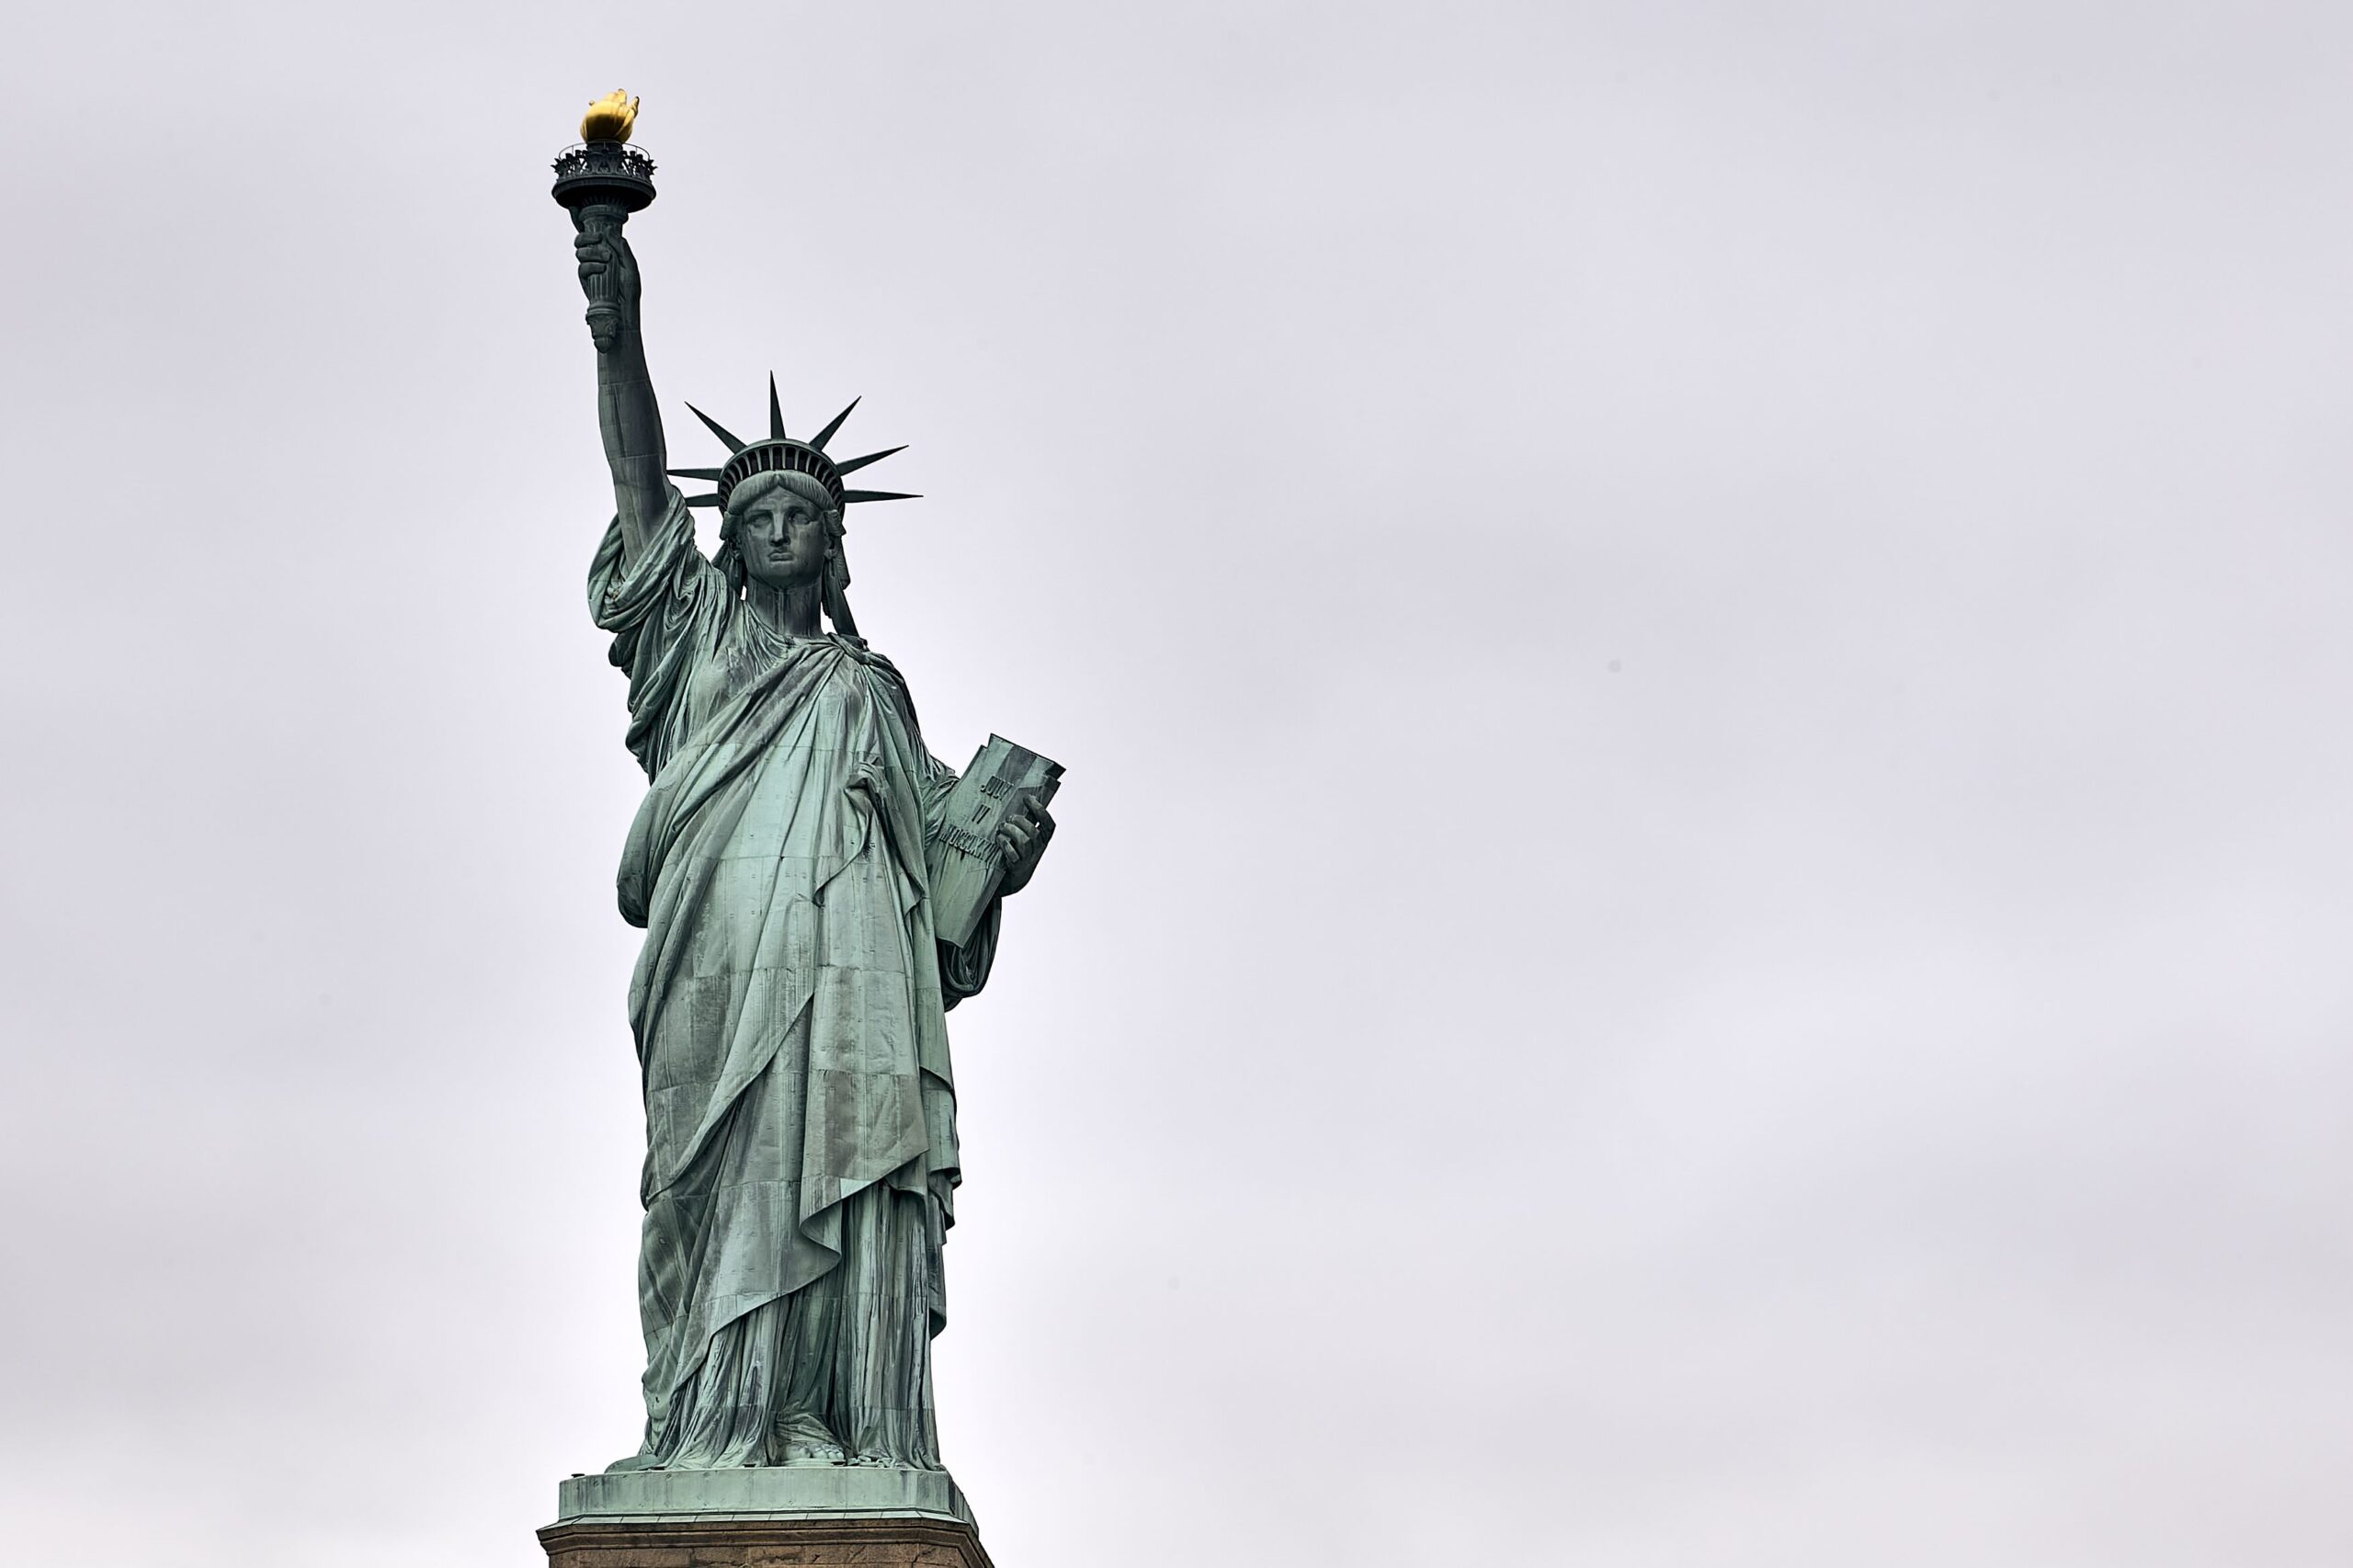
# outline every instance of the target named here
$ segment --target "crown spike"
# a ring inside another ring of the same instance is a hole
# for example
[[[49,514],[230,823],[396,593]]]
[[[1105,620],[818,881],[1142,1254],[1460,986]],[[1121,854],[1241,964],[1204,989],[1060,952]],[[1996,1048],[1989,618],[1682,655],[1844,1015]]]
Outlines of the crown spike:
[[[907,493],[894,493],[850,489],[841,493],[844,504],[849,504],[903,499],[921,498],[919,494]]]
[[[781,414],[775,377],[771,371],[768,382],[769,438],[779,440],[787,439],[787,432]]]
[[[684,504],[689,507],[712,508],[720,506],[722,498],[714,492],[709,494],[688,496],[684,497]]]
[[[837,462],[834,465],[836,474],[845,475],[907,449],[904,445]]]
[[[688,408],[729,449],[731,454],[742,451],[747,444],[734,436],[691,403],[687,403]]]
[[[697,479],[716,483],[722,476],[723,469],[684,469],[665,471],[670,477]]]
[[[861,399],[854,398],[851,403],[824,426],[808,444],[820,452],[824,450],[826,443],[838,429]]]

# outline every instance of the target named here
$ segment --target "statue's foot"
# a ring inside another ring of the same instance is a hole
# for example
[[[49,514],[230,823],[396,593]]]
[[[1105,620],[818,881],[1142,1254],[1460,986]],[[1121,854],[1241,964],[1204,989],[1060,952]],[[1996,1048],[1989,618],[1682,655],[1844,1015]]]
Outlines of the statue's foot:
[[[849,1456],[842,1461],[847,1465],[914,1471],[938,1471],[945,1468],[935,1461],[927,1462],[898,1455],[883,1453],[859,1453]]]
[[[796,1415],[786,1417],[779,1425],[780,1463],[790,1466],[837,1465],[846,1462],[845,1449],[839,1441],[823,1422],[811,1415]]]
[[[782,1464],[789,1466],[835,1466],[847,1462],[841,1445],[833,1442],[816,1443],[789,1442],[785,1445]]]

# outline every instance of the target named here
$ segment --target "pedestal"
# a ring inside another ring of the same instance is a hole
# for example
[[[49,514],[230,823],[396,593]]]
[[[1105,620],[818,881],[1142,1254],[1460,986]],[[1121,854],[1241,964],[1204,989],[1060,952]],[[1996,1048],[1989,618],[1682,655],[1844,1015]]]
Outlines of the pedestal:
[[[551,1568],[992,1568],[961,1492],[946,1473],[851,1466],[814,1466],[630,1472],[574,1477],[559,1485],[559,1519],[538,1532]]]

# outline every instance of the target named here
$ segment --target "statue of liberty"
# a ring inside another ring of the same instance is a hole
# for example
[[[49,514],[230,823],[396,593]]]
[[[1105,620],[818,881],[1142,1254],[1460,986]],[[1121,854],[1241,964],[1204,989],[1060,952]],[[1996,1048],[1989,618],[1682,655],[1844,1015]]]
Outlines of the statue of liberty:
[[[767,437],[746,442],[694,411],[729,452],[719,469],[671,472],[641,335],[639,274],[615,207],[575,209],[577,263],[597,341],[599,413],[617,506],[588,574],[589,608],[629,681],[627,742],[651,782],[627,838],[618,881],[622,915],[646,933],[629,994],[648,1129],[639,1292],[646,1349],[644,1441],[613,1471],[840,1464],[939,1471],[928,1345],[944,1322],[942,1245],[961,1171],[945,1012],[985,984],[997,944],[1001,900],[1027,885],[1053,831],[1040,795],[989,783],[996,815],[948,820],[959,776],[927,753],[904,678],[859,637],[847,601],[846,507],[906,496],[845,487],[846,477],[891,452],[838,460],[826,450],[849,410],[804,440],[788,437],[771,376]],[[944,940],[936,882],[943,842],[989,855],[1003,876],[961,942]],[[710,557],[698,549],[689,507],[714,505],[723,519]],[[669,483],[673,474],[712,483],[690,501]]]

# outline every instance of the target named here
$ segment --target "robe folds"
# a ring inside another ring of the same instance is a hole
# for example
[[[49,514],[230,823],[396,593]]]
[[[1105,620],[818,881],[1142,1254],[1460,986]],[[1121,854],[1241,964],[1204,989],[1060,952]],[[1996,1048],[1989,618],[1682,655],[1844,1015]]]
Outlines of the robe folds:
[[[628,743],[651,779],[625,846],[617,883],[623,916],[646,931],[629,996],[648,1123],[639,1292],[647,1350],[645,1448],[620,1466],[691,1468],[841,1460],[937,1469],[927,1342],[945,1321],[940,1251],[960,1173],[945,1010],[984,983],[997,936],[995,907],[963,948],[942,948],[934,937],[924,852],[956,775],[926,751],[906,687],[893,666],[854,637],[791,637],[768,627],[696,547],[690,517],[676,490],[641,554],[624,561],[617,522],[608,530],[588,577],[591,609],[630,680]]]

